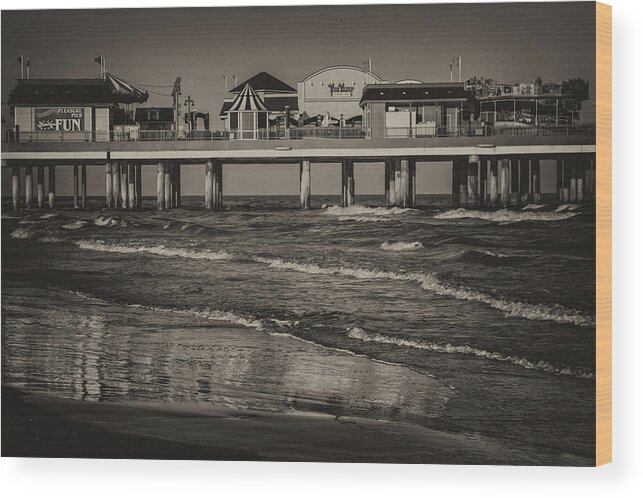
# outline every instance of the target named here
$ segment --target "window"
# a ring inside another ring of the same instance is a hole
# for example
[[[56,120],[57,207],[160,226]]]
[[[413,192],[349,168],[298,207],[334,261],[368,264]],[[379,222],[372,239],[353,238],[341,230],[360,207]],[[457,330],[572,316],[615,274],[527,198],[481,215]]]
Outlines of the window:
[[[258,128],[261,129],[266,129],[267,127],[267,114],[265,113],[259,113],[258,116]]]
[[[230,128],[231,130],[235,130],[238,129],[238,113],[234,112],[232,113],[230,113]]]

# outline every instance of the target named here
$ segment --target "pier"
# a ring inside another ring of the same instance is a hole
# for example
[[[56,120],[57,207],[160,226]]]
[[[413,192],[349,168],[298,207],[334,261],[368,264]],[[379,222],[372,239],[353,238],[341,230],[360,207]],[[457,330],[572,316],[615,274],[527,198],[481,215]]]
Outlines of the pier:
[[[454,206],[477,208],[502,208],[540,201],[540,160],[556,160],[556,186],[560,202],[580,202],[592,200],[595,194],[595,138],[592,130],[584,127],[584,133],[414,138],[329,138],[262,140],[214,140],[78,141],[8,142],[3,144],[2,168],[10,168],[12,177],[12,205],[15,210],[34,207],[44,208],[47,196],[49,209],[56,206],[56,167],[65,165],[73,167],[73,203],[76,208],[86,208],[88,167],[102,167],[105,172],[105,207],[129,210],[141,208],[143,182],[142,165],[154,165],[156,169],[157,210],[181,207],[181,168],[201,166],[203,172],[205,209],[216,210],[223,206],[223,168],[243,164],[293,163],[299,166],[301,209],[310,209],[311,163],[341,163],[342,204],[349,207],[355,203],[355,184],[354,165],[359,162],[380,163],[384,170],[384,197],[387,206],[411,207],[415,205],[417,162],[447,161],[452,164],[452,197]],[[48,188],[45,189],[45,167],[48,171]],[[34,170],[36,178],[35,199],[33,186]]]

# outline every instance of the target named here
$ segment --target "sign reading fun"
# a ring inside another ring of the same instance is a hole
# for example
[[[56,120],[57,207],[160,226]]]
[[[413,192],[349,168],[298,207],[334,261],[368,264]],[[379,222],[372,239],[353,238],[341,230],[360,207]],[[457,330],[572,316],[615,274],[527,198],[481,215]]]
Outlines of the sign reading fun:
[[[37,131],[57,131],[61,132],[84,131],[84,109],[80,107],[55,107],[53,108],[35,108],[35,127]]]

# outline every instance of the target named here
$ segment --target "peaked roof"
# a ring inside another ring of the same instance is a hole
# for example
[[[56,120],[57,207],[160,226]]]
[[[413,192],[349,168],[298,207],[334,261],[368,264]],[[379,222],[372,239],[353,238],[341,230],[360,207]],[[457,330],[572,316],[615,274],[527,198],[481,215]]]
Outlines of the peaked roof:
[[[237,96],[230,107],[227,112],[249,111],[268,112],[270,111],[251,85],[247,83],[241,92]]]
[[[59,105],[80,105],[129,103],[136,102],[142,103],[148,99],[148,94],[126,83],[110,74],[108,74],[106,79],[91,78],[79,79],[19,79],[15,88],[9,93],[8,106]]]
[[[287,92],[296,92],[296,90],[281,80],[266,72],[262,72],[255,75],[249,79],[243,82],[231,90],[232,93],[241,91],[248,83],[254,89],[258,91]]]

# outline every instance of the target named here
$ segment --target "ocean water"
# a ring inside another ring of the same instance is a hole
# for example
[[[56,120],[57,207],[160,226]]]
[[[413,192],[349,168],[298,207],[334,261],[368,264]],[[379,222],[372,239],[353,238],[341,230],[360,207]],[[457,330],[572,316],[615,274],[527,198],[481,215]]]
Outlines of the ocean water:
[[[450,208],[450,196],[422,196],[417,209],[385,208],[380,197],[358,197],[359,206],[338,208],[339,197],[314,197],[314,210],[300,211],[295,197],[226,198],[224,211],[210,213],[199,207],[201,198],[187,198],[183,208],[157,213],[150,198],[140,212],[105,211],[96,198],[88,210],[30,211],[18,215],[2,210],[2,382],[28,391],[87,400],[207,403],[277,412],[299,411],[348,415],[411,423],[479,438],[491,438],[533,456],[533,463],[550,463],[544,454],[570,458],[574,463],[591,464],[594,456],[595,385],[595,213],[593,205],[536,204],[523,209],[487,211]]]

